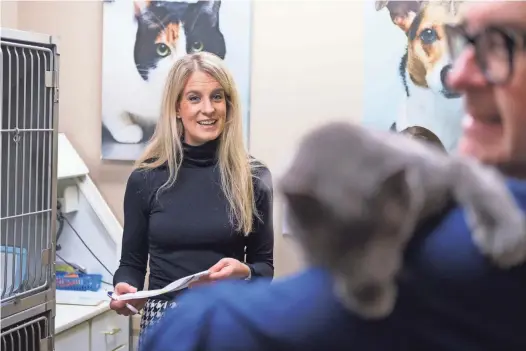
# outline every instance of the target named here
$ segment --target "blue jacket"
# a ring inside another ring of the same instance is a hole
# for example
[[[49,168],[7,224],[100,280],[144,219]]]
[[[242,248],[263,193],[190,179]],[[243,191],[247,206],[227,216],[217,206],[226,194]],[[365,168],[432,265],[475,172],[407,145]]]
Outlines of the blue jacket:
[[[429,232],[412,242],[407,254],[406,265],[408,272],[400,281],[397,305],[391,316],[381,321],[365,321],[344,309],[333,295],[330,275],[321,268],[309,268],[293,276],[277,279],[270,285],[266,282],[223,282],[210,287],[198,288],[182,296],[176,309],[168,311],[163,320],[154,327],[143,346],[147,351],[263,351],[315,351],[357,350],[362,351],[484,351],[526,351],[526,265],[506,271],[495,268],[479,252],[473,243],[461,209],[453,207]],[[526,210],[526,182],[510,180],[508,184],[522,208]]]

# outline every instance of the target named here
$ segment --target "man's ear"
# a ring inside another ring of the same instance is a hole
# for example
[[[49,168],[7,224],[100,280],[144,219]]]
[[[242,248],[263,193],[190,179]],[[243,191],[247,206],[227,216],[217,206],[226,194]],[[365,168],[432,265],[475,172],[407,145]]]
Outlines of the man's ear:
[[[416,15],[419,11],[423,1],[421,0],[404,1],[392,0],[377,0],[375,3],[375,8],[377,12],[385,8],[389,11],[392,22],[405,32],[406,34],[409,29]]]

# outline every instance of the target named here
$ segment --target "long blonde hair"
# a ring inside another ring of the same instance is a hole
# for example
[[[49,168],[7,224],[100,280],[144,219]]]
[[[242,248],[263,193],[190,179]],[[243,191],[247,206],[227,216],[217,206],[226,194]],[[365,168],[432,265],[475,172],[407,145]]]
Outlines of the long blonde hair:
[[[184,131],[181,119],[176,118],[177,108],[186,83],[191,74],[197,71],[205,72],[215,79],[224,88],[227,104],[227,113],[225,127],[219,138],[218,157],[218,163],[220,174],[221,186],[230,206],[230,219],[236,230],[247,235],[253,230],[254,217],[259,218],[256,208],[253,182],[254,168],[259,166],[249,156],[244,146],[240,104],[238,91],[232,76],[220,58],[208,52],[200,52],[187,55],[178,60],[169,72],[163,94],[160,120],[150,141],[144,152],[136,162],[136,168],[147,170],[155,169],[166,163],[169,169],[169,178],[159,189],[157,194],[164,189],[171,187],[175,183],[183,158],[182,136]]]

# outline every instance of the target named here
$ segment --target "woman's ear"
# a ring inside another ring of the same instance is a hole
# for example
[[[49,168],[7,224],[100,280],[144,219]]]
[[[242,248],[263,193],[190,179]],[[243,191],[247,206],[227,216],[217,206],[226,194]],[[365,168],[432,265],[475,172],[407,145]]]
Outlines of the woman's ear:
[[[181,96],[179,96],[176,101],[176,117],[177,115],[180,119],[180,114],[181,100]]]

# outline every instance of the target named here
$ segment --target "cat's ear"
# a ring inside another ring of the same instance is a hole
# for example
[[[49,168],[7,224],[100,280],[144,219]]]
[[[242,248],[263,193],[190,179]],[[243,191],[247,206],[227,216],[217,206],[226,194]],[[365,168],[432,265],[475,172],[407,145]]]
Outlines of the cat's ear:
[[[411,186],[409,182],[408,173],[409,173],[407,169],[400,169],[388,175],[380,184],[378,192],[375,196],[376,208],[386,223],[392,224],[398,222],[404,218],[406,213],[410,207],[411,197]]]
[[[285,200],[288,212],[290,216],[303,226],[311,226],[318,222],[320,217],[323,216],[324,207],[314,192],[313,188],[304,181],[293,175],[295,172],[291,172],[283,177],[278,183],[278,187]]]
[[[187,18],[187,23],[188,27],[187,30],[191,31],[195,25],[198,21],[207,21],[210,26],[214,27],[218,26],[219,18],[219,10],[221,5],[221,1],[207,0],[201,0],[193,4],[188,7]]]
[[[408,31],[416,15],[419,11],[423,0],[411,0],[407,1],[393,0],[377,0],[375,3],[375,8],[377,12],[385,8],[389,11],[392,22],[406,33]]]
[[[406,168],[402,168],[391,173],[381,182],[380,188],[383,195],[391,196],[396,197],[402,197],[406,196],[409,189],[407,178],[408,173]]]
[[[204,1],[200,1],[203,5],[203,11],[207,13],[209,16],[211,23],[212,27],[218,25],[219,19],[219,12],[221,4],[221,1],[211,0],[206,0]]]
[[[148,7],[151,3],[151,0],[135,0],[134,2],[133,0],[134,10],[134,14],[136,18],[140,16]]]
[[[283,192],[289,215],[293,218],[305,228],[311,228],[315,226],[323,215],[323,205],[311,194],[305,193]]]

